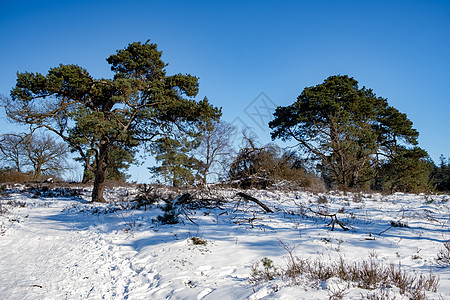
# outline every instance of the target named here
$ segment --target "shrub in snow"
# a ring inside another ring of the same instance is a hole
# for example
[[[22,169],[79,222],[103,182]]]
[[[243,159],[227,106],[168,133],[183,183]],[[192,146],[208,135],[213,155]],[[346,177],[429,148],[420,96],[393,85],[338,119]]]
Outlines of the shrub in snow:
[[[205,246],[207,245],[207,241],[204,239],[197,237],[191,237],[190,239],[194,245],[201,245]]]
[[[155,203],[156,203],[158,199],[158,195],[157,194],[151,186],[147,186],[145,183],[143,186],[139,187],[139,191],[138,194],[135,199],[137,203],[137,208],[145,207],[144,208],[144,210],[147,210],[147,205],[150,206]]]
[[[179,213],[178,209],[177,208],[171,200],[167,201],[166,202],[165,206],[161,207],[164,213],[162,216],[158,216],[157,218],[160,223],[165,224],[175,224],[179,223],[178,217]]]
[[[272,260],[266,257],[264,257],[259,261],[252,266],[252,272],[249,279],[250,283],[255,284],[259,284],[263,282],[272,280],[280,275],[281,275],[278,271],[276,267],[274,265]]]
[[[371,290],[394,286],[398,288],[401,294],[409,297],[409,299],[426,299],[425,291],[429,291],[436,292],[439,281],[438,277],[431,274],[428,276],[421,274],[408,274],[401,269],[401,264],[397,267],[393,264],[386,266],[379,263],[375,254],[371,255],[370,259],[360,262],[346,262],[342,257],[337,261],[326,262],[323,258],[318,258],[314,260],[305,259],[293,256],[291,250],[289,254],[287,266],[278,271],[271,260],[265,257],[259,262],[253,266],[251,275],[249,281],[254,284],[258,284],[272,280],[279,276],[294,285],[299,282],[301,278],[311,281],[326,282],[332,278],[336,278],[344,282],[350,283],[359,288]]]
[[[440,265],[449,266],[450,266],[450,240],[444,243],[444,248],[442,248],[439,252],[437,256],[437,261]]]

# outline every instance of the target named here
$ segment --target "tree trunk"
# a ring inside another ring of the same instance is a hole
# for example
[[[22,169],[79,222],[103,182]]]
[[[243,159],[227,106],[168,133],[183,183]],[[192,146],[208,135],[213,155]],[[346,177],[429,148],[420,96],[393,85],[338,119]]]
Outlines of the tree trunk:
[[[90,171],[86,164],[84,166],[82,182],[84,184],[88,183],[91,179],[91,176],[89,172]]]
[[[357,187],[359,183],[359,169],[358,169],[354,171],[353,170],[351,178],[350,187],[353,188]]]
[[[208,175],[207,170],[205,166],[205,169],[202,173],[202,180],[204,185],[208,184],[207,183],[207,173]]]
[[[34,166],[33,181],[37,181],[39,179],[41,171],[41,166],[42,168],[41,164],[38,164]]]
[[[92,194],[92,202],[108,202],[104,199],[103,195],[107,173],[107,168],[108,162],[107,160],[108,156],[109,148],[106,141],[101,141],[95,174],[93,191]]]

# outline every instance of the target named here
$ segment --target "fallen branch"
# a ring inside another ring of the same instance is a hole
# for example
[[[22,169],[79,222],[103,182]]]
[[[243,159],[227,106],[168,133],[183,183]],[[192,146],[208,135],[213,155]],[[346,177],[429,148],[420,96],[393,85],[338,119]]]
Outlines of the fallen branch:
[[[31,285],[31,287],[43,288],[43,286],[35,284]]]
[[[186,202],[191,199],[191,194],[189,193],[185,193],[178,197],[173,201],[173,204],[174,206],[182,204],[181,205],[188,203]]]
[[[380,235],[384,233],[393,227],[392,225],[390,226],[386,229],[377,234],[380,236],[382,236]]]
[[[387,231],[393,227],[400,227],[409,228],[409,226],[407,224],[401,223],[401,221],[403,218],[399,219],[401,220],[395,221],[391,221],[390,224],[390,226],[386,229],[382,231],[379,233],[377,234],[380,236]]]
[[[240,192],[236,194],[236,195],[241,197],[245,199],[253,202],[257,204],[262,208],[263,208],[266,213],[273,213],[273,211],[267,206],[263,203],[257,199],[253,197],[242,192]]]
[[[260,220],[264,220],[261,218],[254,217],[246,219],[245,219],[238,221],[234,222],[239,225],[245,223],[249,223],[251,226],[251,228],[254,228],[254,221]]]
[[[319,212],[313,211],[311,208],[307,207],[306,207],[307,209],[316,214],[327,217],[331,217],[331,222],[326,226],[332,226],[331,231],[333,231],[336,223],[337,224],[345,231],[348,231],[349,229],[344,226],[338,219],[336,214],[327,214]]]

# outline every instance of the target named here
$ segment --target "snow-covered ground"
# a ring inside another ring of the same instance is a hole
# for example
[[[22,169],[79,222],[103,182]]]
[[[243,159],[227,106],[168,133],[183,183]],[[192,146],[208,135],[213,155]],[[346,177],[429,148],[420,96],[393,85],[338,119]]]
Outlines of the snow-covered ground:
[[[409,274],[433,274],[440,277],[438,292],[426,292],[428,299],[450,299],[450,266],[437,263],[436,257],[450,238],[450,199],[449,195],[373,194],[346,194],[339,192],[317,194],[301,191],[248,190],[244,192],[258,199],[275,212],[266,214],[260,206],[236,196],[239,190],[217,189],[211,192],[213,196],[227,200],[219,207],[183,211],[178,224],[164,225],[157,222],[157,217],[163,214],[161,208],[162,202],[147,209],[130,209],[133,204],[122,200],[133,200],[136,189],[119,188],[108,191],[107,197],[113,204],[89,203],[89,191],[84,191],[80,198],[67,193],[32,193],[19,186],[7,190],[1,197],[0,210],[9,210],[0,215],[0,299],[279,299],[330,299],[341,290],[344,299],[383,299],[381,295],[390,299],[408,299],[394,286],[376,290],[363,290],[354,284],[344,285],[335,278],[325,281],[299,279],[296,286],[279,276],[270,281],[251,285],[252,268],[266,256],[280,270],[286,267],[288,254],[286,247],[298,258],[332,262],[342,257],[348,263],[366,261],[371,257],[376,257],[380,264],[394,264]],[[316,213],[333,214],[350,230],[344,231],[337,223],[333,232],[328,225],[331,219]],[[207,244],[196,243],[192,237]]]

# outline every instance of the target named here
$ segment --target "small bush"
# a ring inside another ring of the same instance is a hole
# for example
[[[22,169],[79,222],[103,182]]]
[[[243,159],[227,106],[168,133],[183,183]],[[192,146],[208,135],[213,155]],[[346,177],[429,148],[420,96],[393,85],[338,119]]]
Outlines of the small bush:
[[[424,198],[424,204],[427,204],[428,205],[433,203],[434,201],[434,200],[431,196],[425,195]]]
[[[281,274],[278,271],[275,267],[272,260],[266,257],[264,257],[259,261],[252,266],[252,272],[249,279],[250,283],[255,284],[260,284],[260,283],[272,280]]]
[[[158,196],[152,187],[145,184],[143,186],[139,187],[139,192],[135,199],[137,203],[137,207],[138,209],[144,206],[144,210],[147,210],[147,205],[150,206],[157,202],[158,198]]]
[[[157,217],[158,221],[162,224],[175,224],[179,223],[178,214],[176,207],[173,204],[171,200],[167,200],[169,201],[166,201],[166,204],[162,209],[164,212],[163,216],[159,216]]]
[[[310,187],[317,184],[317,177],[307,172],[304,160],[293,151],[287,151],[274,144],[268,144],[258,147],[254,137],[247,136],[244,132],[244,140],[245,146],[240,149],[239,152],[230,165],[229,174],[229,178],[232,184],[244,189],[251,188],[260,188],[264,189],[278,185],[282,182],[289,182],[291,186]]]
[[[450,266],[450,240],[444,243],[444,248],[441,249],[437,255],[436,262],[437,260],[438,264],[445,266]]]
[[[191,237],[190,239],[194,245],[201,245],[205,246],[207,245],[207,241],[204,239],[197,237]]]

